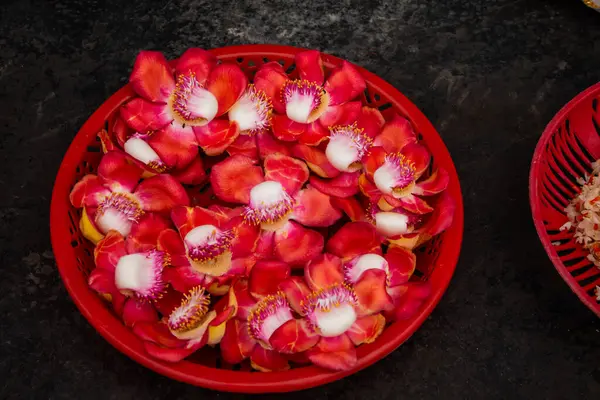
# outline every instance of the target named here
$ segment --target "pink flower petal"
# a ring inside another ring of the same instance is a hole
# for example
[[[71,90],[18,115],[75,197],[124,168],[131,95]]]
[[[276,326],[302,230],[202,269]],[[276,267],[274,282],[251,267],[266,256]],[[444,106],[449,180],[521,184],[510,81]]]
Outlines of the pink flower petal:
[[[315,50],[308,50],[296,54],[295,58],[295,62],[300,79],[310,81],[322,85],[324,81],[324,71],[320,53]]]
[[[165,103],[175,87],[175,83],[170,66],[162,53],[154,51],[141,51],[137,57],[129,80],[135,92],[147,100],[154,102],[161,102]]]
[[[282,355],[275,351],[266,349],[261,346],[255,346],[250,358],[252,367],[257,370],[264,372],[277,371],[283,371],[289,369],[289,366],[288,362]]]
[[[265,180],[270,181],[277,181],[282,185],[290,196],[294,196],[309,178],[309,172],[305,163],[297,159],[287,156],[279,154],[274,154],[272,155],[268,155],[264,160]]]
[[[431,285],[427,282],[410,282],[405,285],[397,287],[402,294],[398,296],[394,296],[394,291],[391,296],[395,297],[395,307],[392,312],[392,318],[395,320],[404,320],[409,319],[415,315],[420,309],[423,304],[431,294]]]
[[[215,193],[221,200],[234,203],[248,204],[250,200],[250,190],[258,184],[264,181],[262,168],[255,165],[256,161],[250,158],[239,155],[234,155],[213,166],[210,178],[213,189]]]
[[[329,136],[329,130],[324,126],[323,126],[319,120],[313,122],[306,125],[305,130],[298,139],[300,143],[312,146],[317,146],[326,140]]]
[[[412,251],[402,248],[390,247],[384,257],[388,263],[389,268],[388,281],[388,286],[396,286],[408,282],[415,270],[416,266],[416,256]]]
[[[355,197],[341,198],[335,197],[331,197],[330,200],[332,206],[342,211],[349,217],[351,221],[361,221],[365,220],[366,216],[365,209],[361,204]]]
[[[186,266],[170,267],[163,269],[163,279],[171,285],[178,292],[186,293],[198,286],[207,287],[206,276],[203,274],[195,271],[189,264]]]
[[[99,241],[94,249],[94,262],[97,268],[104,269],[113,273],[119,260],[119,259],[127,254],[125,241],[123,236],[118,231],[110,231],[103,239]]]
[[[299,265],[303,265],[321,252],[324,244],[324,238],[320,233],[303,227],[292,221],[290,221],[281,228],[275,232],[274,239],[274,253],[277,258],[294,266]]]
[[[306,297],[311,292],[309,288],[306,284],[304,278],[297,276],[292,276],[279,284],[279,290],[282,290],[285,294],[288,301],[293,310],[302,316],[302,308],[301,303]]]
[[[104,155],[98,167],[98,176],[105,180],[114,191],[121,191],[132,192],[138,183],[142,174],[142,170],[136,166],[129,163],[123,153],[115,151],[113,151]]]
[[[255,254],[258,259],[269,259],[273,257],[274,248],[275,244],[274,241],[275,231],[266,231],[262,230],[260,234],[256,249]]]
[[[178,205],[189,205],[189,199],[185,190],[178,181],[169,175],[157,175],[141,182],[138,186],[134,193],[136,197],[140,202],[144,211],[167,212],[172,208]]]
[[[293,156],[304,160],[311,171],[323,178],[333,178],[339,175],[340,171],[333,166],[328,160],[324,152],[317,148],[308,146],[303,144],[297,144],[292,147],[292,154]]]
[[[325,194],[332,196],[346,198],[354,195],[359,192],[358,180],[359,182],[360,171],[349,173],[342,173],[334,178],[326,180],[312,176],[309,180],[310,184]]]
[[[342,270],[342,262],[340,258],[332,254],[324,253],[325,254],[320,254],[306,264],[304,273],[305,279],[309,286],[313,291],[317,290],[324,289],[335,284],[339,284],[344,282],[344,276]]]
[[[340,211],[332,206],[331,197],[310,186],[298,192],[295,198],[296,202],[293,212],[293,219],[308,227],[327,227],[333,225],[336,221],[340,219],[342,215]]]
[[[144,342],[143,344],[146,352],[151,356],[155,358],[163,361],[176,363],[188,357],[200,348],[201,346],[199,342],[198,345],[189,348],[185,347],[181,348],[170,348],[161,346],[156,344],[152,342]]]
[[[394,114],[390,121],[386,123],[381,132],[374,140],[374,145],[383,147],[387,153],[394,153],[403,149],[407,144],[417,143],[417,136],[411,124],[407,119],[396,114]]]
[[[346,334],[342,334],[334,337],[322,337],[317,346],[315,350],[319,350],[323,352],[334,352],[348,350],[354,348],[354,345]]]
[[[282,99],[282,89],[285,83],[289,79],[283,68],[279,63],[273,61],[265,64],[258,69],[254,77],[254,84],[256,89],[264,91],[266,94],[272,101],[274,109],[278,114],[285,114],[285,106]]]
[[[181,169],[189,165],[198,154],[198,146],[193,131],[191,127],[183,127],[178,124],[170,124],[150,136],[147,141],[152,148],[159,156],[162,161],[170,167],[177,169]]]
[[[172,335],[165,323],[156,321],[157,322],[138,322],[133,328],[133,333],[145,341],[154,343],[165,347],[174,348],[182,348],[187,344],[186,341],[178,339]]]
[[[236,307],[236,317],[242,320],[246,320],[250,314],[253,308],[256,304],[256,300],[251,296],[248,290],[248,281],[245,279],[236,279],[232,284],[229,294],[230,306]]]
[[[236,236],[232,243],[231,250],[234,258],[246,257],[254,254],[257,247],[260,234],[260,226],[253,225],[243,222],[242,217],[238,217],[240,221],[234,227],[236,234]]]
[[[404,208],[406,210],[415,214],[426,214],[432,212],[433,208],[426,202],[420,198],[412,195],[408,195],[395,200],[399,202],[400,207]]]
[[[357,120],[357,127],[363,129],[363,133],[371,138],[375,138],[380,132],[385,123],[385,121],[378,109],[370,107],[363,106]]]
[[[292,354],[306,351],[315,346],[321,337],[313,332],[308,326],[305,319],[291,319],[275,330],[269,340],[270,345],[277,351],[284,354]]]
[[[323,126],[328,128],[335,125],[350,125],[356,122],[361,112],[362,105],[360,101],[354,101],[334,106],[329,106],[320,117],[319,120]]]
[[[347,332],[348,336],[356,346],[358,346],[364,343],[371,343],[375,341],[384,330],[386,321],[384,317],[380,314],[373,315],[359,318]]]
[[[341,371],[348,370],[354,367],[357,362],[356,350],[353,348],[342,351],[326,353],[325,352],[309,350],[308,354],[311,362],[316,365],[329,370]]]
[[[265,296],[276,293],[280,283],[289,277],[291,273],[290,266],[284,262],[272,260],[262,260],[257,262],[252,269],[249,279],[249,289],[252,296],[257,299],[261,299]]]
[[[231,155],[242,155],[258,161],[259,155],[259,150],[257,146],[257,136],[239,135],[236,140],[227,147],[227,152]],[[269,136],[271,134],[264,134]]]
[[[413,194],[419,195],[423,195],[428,196],[440,193],[447,188],[449,181],[449,176],[445,169],[439,168],[432,173],[428,178],[417,183],[416,187],[413,191]]]
[[[325,83],[324,88],[330,97],[330,105],[338,105],[352,100],[366,89],[366,84],[364,79],[355,67],[346,61],[343,61],[342,65],[334,70],[332,72]]]
[[[158,238],[161,232],[171,227],[170,221],[162,215],[153,213],[147,213],[141,217],[137,224],[133,224],[130,232],[127,238],[126,243],[128,253],[144,252],[152,249],[156,247],[158,242]]]
[[[222,119],[215,119],[205,125],[192,127],[198,144],[208,156],[213,156],[221,154],[239,137],[239,127],[237,123],[232,123],[228,120]]]
[[[218,102],[219,106],[217,116],[222,115],[227,112],[240,97],[246,89],[248,82],[247,78],[238,65],[230,63],[224,63],[217,66],[211,71],[206,84],[206,89],[214,95]]]
[[[126,326],[131,327],[140,322],[157,322],[159,319],[158,315],[151,303],[133,298],[129,298],[124,305],[122,318]]]
[[[166,104],[160,103],[152,103],[142,98],[136,98],[123,105],[120,109],[120,114],[125,123],[134,130],[141,133],[146,133],[158,130],[171,123],[173,120],[170,110]]]
[[[369,269],[362,274],[360,279],[355,283],[354,288],[358,300],[361,316],[370,315],[378,313],[393,306],[392,300],[386,290],[386,271],[375,269]]]
[[[183,74],[188,74],[193,73],[197,81],[203,86],[209,76],[211,70],[215,68],[217,64],[217,58],[208,51],[198,48],[188,48],[177,61],[175,68],[176,75]]]
[[[349,222],[341,228],[328,240],[326,248],[327,251],[345,260],[353,258],[360,255],[380,251],[381,239],[374,226],[367,222]]]
[[[307,129],[307,125],[300,123],[294,121],[290,119],[285,115],[279,114],[274,114],[272,117],[272,128],[273,134],[278,140],[290,142],[296,141]]]
[[[77,208],[82,208],[87,199],[87,203],[91,206],[98,206],[103,197],[110,194],[110,190],[102,185],[101,180],[95,175],[88,174],[75,184],[70,194],[69,199],[72,205]]]
[[[279,140],[273,137],[270,132],[259,132],[256,136],[256,145],[257,145],[259,154],[261,159],[265,159],[268,155],[273,154],[281,154],[287,156],[291,156],[291,150],[288,143]]]
[[[183,184],[192,185],[198,185],[204,182],[208,178],[204,169],[201,157],[195,157],[187,166],[182,169],[172,171],[171,175],[177,180]]]
[[[239,363],[251,355],[256,343],[249,334],[247,324],[238,320],[232,319],[227,322],[224,335],[220,342],[221,356],[227,362],[231,364],[237,364]]]

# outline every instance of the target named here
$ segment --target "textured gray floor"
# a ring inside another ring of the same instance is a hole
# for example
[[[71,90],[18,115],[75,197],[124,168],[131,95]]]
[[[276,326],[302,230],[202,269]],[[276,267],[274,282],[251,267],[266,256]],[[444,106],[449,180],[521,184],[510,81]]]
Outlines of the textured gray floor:
[[[591,398],[600,394],[600,324],[561,280],[540,246],[531,221],[527,195],[528,168],[535,144],[547,122],[569,98],[600,79],[600,15],[584,7],[578,0],[489,0],[303,1],[115,1],[4,1],[0,12],[0,398],[172,399],[179,398],[236,398],[173,382],[141,367],[116,351],[81,317],[64,290],[53,262],[48,230],[49,198],[58,164],[78,128],[102,101],[126,82],[135,54],[141,49],[160,49],[173,58],[192,45],[208,48],[245,43],[277,43],[316,48],[350,60],[382,76],[413,100],[438,128],[457,165],[465,196],[466,230],[461,260],[448,292],[430,318],[407,343],[384,360],[348,379],[286,398],[426,399]]]

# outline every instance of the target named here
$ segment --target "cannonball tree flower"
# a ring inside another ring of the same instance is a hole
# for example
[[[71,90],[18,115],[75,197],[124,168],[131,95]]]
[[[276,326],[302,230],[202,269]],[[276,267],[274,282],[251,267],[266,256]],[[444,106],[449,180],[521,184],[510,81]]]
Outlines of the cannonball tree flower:
[[[445,191],[435,197],[431,204],[433,211],[427,214],[416,214],[409,212],[402,208],[397,208],[385,211],[374,205],[370,208],[370,221],[373,223],[380,234],[385,237],[387,242],[392,246],[403,247],[407,249],[415,249],[441,233],[450,227],[452,223],[455,209],[455,203],[449,193]]]
[[[138,96],[122,106],[120,112],[123,119],[133,130],[146,137],[147,142],[155,150],[162,149],[161,158],[167,154],[178,159],[182,165],[187,165],[197,154],[199,145],[208,155],[221,154],[239,135],[237,124],[231,124],[226,120],[216,119],[228,111],[240,97],[246,88],[248,79],[238,65],[231,63],[218,63],[216,57],[207,51],[197,48],[189,49],[171,66],[160,52],[150,51],[143,51],[138,54],[130,78],[130,84]]]
[[[365,343],[371,343],[381,334],[385,325],[385,319],[381,312],[394,306],[385,289],[386,271],[376,268],[367,271],[366,266],[379,262],[381,255],[381,244],[379,236],[371,224],[363,222],[353,222],[345,225],[327,243],[326,253],[319,255],[305,265],[304,278],[293,276],[281,283],[279,287],[285,293],[291,307],[305,319],[311,332],[319,336],[319,341],[314,347],[307,350],[307,357],[315,364],[329,369],[342,370],[352,368],[357,362],[355,346]],[[357,278],[351,281],[345,278],[347,274]]]
[[[330,127],[328,141],[319,147],[324,146],[324,151],[320,148],[297,144],[292,149],[292,153],[296,156],[305,160],[308,166],[317,176],[311,176],[310,183],[325,194],[336,197],[345,198],[355,195],[358,191],[358,181],[364,158],[368,156],[374,139],[379,133],[385,119],[377,109],[368,107],[362,107],[356,117],[351,123],[343,125],[337,125]]]
[[[382,130],[381,134],[375,138],[375,144],[379,144],[372,148],[364,163],[364,173],[359,179],[359,185],[363,193],[382,210],[390,211],[396,208],[401,208],[413,214],[426,214],[434,210],[422,197],[433,196],[445,190],[449,181],[449,174],[442,168],[436,168],[427,178],[425,174],[429,167],[431,156],[426,147],[419,143],[416,135],[409,121],[399,115],[395,114]]]
[[[189,356],[207,344],[212,345],[218,344],[222,339],[226,323],[233,315],[234,309],[230,307],[225,307],[218,310],[211,305],[211,297],[203,287],[197,286],[184,293],[174,292],[180,295],[170,299],[167,304],[161,303],[160,307],[163,317],[148,321],[141,321],[133,326],[133,332],[142,339],[146,352],[153,357],[167,362],[177,362]],[[176,299],[180,299],[178,303],[173,303]]]
[[[87,174],[73,188],[70,194],[70,201],[74,207],[83,209],[80,224],[82,235],[95,244],[111,230],[116,230],[124,236],[128,235],[146,213],[168,213],[173,206],[189,204],[189,198],[184,188],[172,176],[165,174],[159,175],[140,181],[142,170],[135,165],[129,163],[124,154],[114,151],[110,151],[103,156],[98,167],[97,175]]]
[[[195,156],[191,161],[178,156],[185,153],[174,147],[179,143],[171,143],[172,146],[162,146],[160,142],[150,140],[152,136],[134,131],[125,124],[118,115],[109,126],[109,130],[101,130],[98,135],[101,141],[103,152],[114,151],[120,151],[125,153],[130,161],[140,167],[144,172],[142,177],[147,178],[159,174],[168,173],[180,182],[184,184],[197,185],[203,182],[207,177],[200,157]]]
[[[294,318],[293,312],[283,292],[278,290],[278,285],[291,275],[290,266],[283,262],[274,260],[261,260],[252,269],[248,279],[241,278],[235,281],[230,289],[229,306],[236,309],[235,317],[228,321],[224,335],[220,343],[222,357],[228,363],[237,364],[249,358],[252,368],[262,371],[276,371],[289,369],[289,364],[285,354],[304,352],[316,344],[318,336],[310,332],[305,321]]]
[[[346,61],[332,71],[326,79],[321,56],[318,51],[311,50],[296,54],[295,61],[298,79],[292,79],[278,62],[269,62],[260,67],[254,78],[254,84],[258,90],[264,91],[271,100],[275,112],[272,119],[272,126],[275,137],[284,141],[299,141],[304,144],[317,145],[327,138],[328,134],[327,128],[340,122],[350,119],[357,114],[360,108],[360,101],[352,101],[365,90],[366,84],[363,78],[356,68]]]
[[[266,156],[263,164],[264,169],[256,165],[256,160],[240,155],[234,155],[213,166],[210,178],[215,195],[222,200],[230,203],[245,204],[243,215],[247,223],[260,226],[262,231],[258,252],[262,258],[273,257],[294,265],[301,265],[322,251],[324,239],[320,233],[306,228],[291,219],[314,226],[322,226],[333,222],[341,216],[327,201],[322,205],[314,200],[314,194],[309,187],[304,191],[299,191],[308,179],[309,173],[305,164],[300,160],[280,154]]]
[[[204,286],[211,294],[224,295],[229,289],[229,280],[238,275],[245,275],[246,271],[251,269],[255,261],[253,253],[257,246],[259,231],[257,226],[246,224],[241,213],[241,208],[235,209],[221,208],[217,211],[199,207],[178,206],[171,211],[171,217],[178,231],[172,229],[164,230],[158,238],[158,246],[170,256],[171,266],[164,271],[165,279],[178,291],[185,292],[196,286]]]

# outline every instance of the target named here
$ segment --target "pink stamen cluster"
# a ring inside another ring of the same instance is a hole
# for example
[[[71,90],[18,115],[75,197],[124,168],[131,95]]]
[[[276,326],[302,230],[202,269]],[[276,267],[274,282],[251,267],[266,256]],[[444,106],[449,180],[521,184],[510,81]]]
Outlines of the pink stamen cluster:
[[[260,204],[257,206],[249,206],[244,208],[243,213],[244,219],[249,223],[255,225],[263,223],[275,223],[280,221],[292,211],[294,205],[294,201],[287,193],[283,192],[281,194],[281,199],[273,204]]]
[[[287,81],[282,92],[282,98],[284,103],[288,103],[296,96],[308,97],[312,99],[311,112],[318,108],[321,105],[322,97],[325,93],[324,89],[316,83],[305,80],[291,80]]]
[[[301,302],[302,313],[307,315],[310,326],[314,332],[318,332],[315,319],[315,311],[326,313],[330,312],[334,309],[338,308],[342,305],[348,304],[354,306],[358,304],[357,296],[352,287],[346,283],[341,284],[335,284],[329,287],[311,293]]]
[[[407,187],[410,183],[414,182],[415,174],[415,168],[414,163],[406,158],[403,154],[399,153],[394,153],[386,155],[385,160],[386,165],[394,171],[397,178],[396,183],[395,189],[401,189]]]
[[[271,125],[272,105],[271,99],[267,96],[265,92],[261,90],[257,90],[254,85],[250,85],[245,95],[254,106],[258,116],[258,120],[255,128],[248,131],[248,135],[254,135],[265,130]]]
[[[216,258],[231,248],[232,243],[236,236],[234,230],[216,230],[209,235],[204,244],[197,246],[189,247],[187,252],[189,257],[193,260],[199,262],[205,262]]]
[[[176,88],[174,92],[174,96],[172,106],[174,112],[182,119],[189,122],[196,122],[205,119],[200,116],[193,113],[189,107],[189,101],[192,96],[197,95],[200,89],[203,89],[202,85],[198,82],[194,73],[190,72],[189,74],[180,74],[177,79]]]
[[[186,294],[179,307],[173,310],[170,315],[167,322],[170,330],[178,332],[185,332],[196,328],[202,321],[209,309],[210,301],[210,295],[206,293],[204,288],[197,286],[191,290],[188,294]]]
[[[152,300],[160,299],[165,291],[166,283],[163,278],[163,274],[164,268],[170,264],[170,257],[164,252],[156,249],[152,249],[146,253],[146,257],[150,262],[151,269],[148,272],[147,279],[145,287],[136,291],[135,294],[138,298]]]
[[[274,331],[284,323],[293,318],[289,304],[283,292],[279,292],[274,295],[268,295],[257,304],[247,318],[248,324],[249,334],[257,340],[267,341]]]
[[[121,213],[125,218],[133,222],[137,222],[144,212],[137,201],[129,194],[117,192],[113,192],[102,200],[98,208],[96,216],[100,216],[108,209],[114,209]]]
[[[334,126],[329,128],[330,132],[330,141],[341,139],[344,140],[349,140],[351,144],[357,151],[357,159],[361,159],[368,152],[372,145],[372,139],[363,133],[363,129],[357,128],[355,123],[351,125],[339,126]]]

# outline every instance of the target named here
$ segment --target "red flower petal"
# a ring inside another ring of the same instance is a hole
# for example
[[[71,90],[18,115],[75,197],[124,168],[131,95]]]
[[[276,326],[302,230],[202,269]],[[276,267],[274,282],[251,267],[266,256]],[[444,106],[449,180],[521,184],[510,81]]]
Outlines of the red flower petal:
[[[253,254],[256,249],[258,243],[260,232],[260,227],[258,226],[247,224],[243,222],[242,217],[237,217],[240,221],[235,226],[236,236],[232,243],[231,250],[234,258],[239,258],[248,256]]]
[[[172,171],[171,175],[177,180],[183,184],[192,185],[198,185],[204,182],[207,178],[202,161],[201,157],[195,157],[187,166],[182,169],[178,170]]]
[[[131,134],[132,133],[130,129],[120,116],[118,113],[115,117],[114,123],[112,125],[109,129],[109,134],[113,140],[117,141],[118,145],[122,147]]]
[[[338,105],[352,100],[366,89],[366,84],[364,79],[355,67],[346,61],[343,61],[342,65],[334,70],[332,72],[325,83],[324,88],[330,97],[330,105]]]
[[[331,254],[326,253],[319,255],[307,263],[304,272],[305,279],[311,289],[314,290],[324,289],[332,285],[339,284],[344,282],[344,276],[342,272],[342,262],[340,258]]]
[[[131,327],[140,322],[157,322],[159,319],[158,315],[151,303],[133,298],[129,298],[124,305],[122,318],[126,326]]]
[[[272,117],[272,127],[273,135],[278,139],[282,141],[286,141],[291,142],[295,141],[307,130],[307,125],[296,122],[290,119],[286,115],[280,114],[274,114]]]
[[[415,270],[416,266],[416,256],[412,251],[401,248],[390,247],[384,257],[387,260],[389,268],[388,282],[388,286],[396,286],[408,282]]]
[[[181,237],[185,237],[190,231],[196,227],[204,225],[211,225],[219,227],[221,222],[223,220],[220,214],[208,209],[200,207],[193,207],[179,206],[173,208],[171,211],[171,218],[178,230]]]
[[[264,160],[265,180],[270,181],[277,181],[282,185],[290,196],[294,196],[300,189],[308,179],[309,175],[308,169],[305,163],[297,159],[287,156],[279,154],[274,154],[272,155],[268,155]]]
[[[302,190],[295,196],[296,203],[293,212],[293,219],[306,226],[313,227],[329,227],[342,217],[342,213],[331,205],[331,197],[310,186]]]
[[[381,239],[374,226],[367,222],[349,222],[341,228],[329,239],[326,247],[327,251],[342,258],[344,260],[350,259],[360,255],[380,251],[380,247]]]
[[[306,351],[315,346],[321,337],[314,333],[307,325],[306,321],[303,319],[293,319],[288,321],[277,329],[273,333],[269,340],[270,345],[278,352],[286,354],[292,354]]]
[[[392,300],[386,290],[386,271],[374,269],[369,269],[363,273],[358,282],[353,286],[358,300],[360,311],[360,315],[371,315],[380,312],[393,306]]]
[[[90,273],[88,280],[88,286],[95,291],[111,303],[113,309],[117,315],[121,315],[123,310],[124,304],[127,299],[124,295],[119,292],[114,282],[114,272],[105,269],[97,268]]]
[[[354,348],[354,345],[346,334],[342,334],[334,337],[322,337],[315,349],[324,352],[333,352],[349,350]]]
[[[362,174],[359,178],[359,188],[362,194],[367,197],[370,202],[376,205],[380,199],[382,194],[376,186],[367,178],[366,174]]]
[[[381,132],[374,140],[374,146],[381,146],[389,153],[394,153],[399,151],[408,144],[417,143],[417,137],[411,124],[407,119],[396,114],[394,114],[391,120],[386,123]]]
[[[125,241],[123,236],[118,231],[110,231],[103,239],[99,241],[94,249],[94,261],[97,268],[104,269],[108,271],[114,272],[119,259],[127,254]]]
[[[315,50],[311,50],[305,51],[296,54],[295,58],[295,62],[299,75],[300,79],[307,80],[322,85],[324,81],[324,71],[322,62],[320,52]]]
[[[348,350],[328,353],[309,350],[308,356],[311,362],[316,365],[331,370],[342,371],[351,369],[356,365],[357,359],[356,350],[353,348]]]
[[[121,106],[120,111],[121,117],[126,124],[136,131],[144,134],[150,132],[158,130],[171,123],[173,120],[170,110],[166,104],[160,103],[152,103],[141,98],[136,98]]]
[[[423,200],[417,196],[410,195],[395,199],[399,202],[399,206],[410,212],[417,214],[426,214],[432,212],[433,208]]]
[[[107,131],[103,128],[97,135],[97,136],[100,140],[102,148],[103,153],[106,153],[110,151],[118,149],[114,141]],[[117,118],[118,121],[121,118]]]
[[[219,116],[227,112],[240,97],[246,89],[248,82],[247,77],[238,65],[230,63],[224,63],[217,66],[211,71],[206,84],[206,89],[214,95],[218,102],[219,106],[217,116]]]
[[[320,176],[326,178],[333,178],[339,175],[340,171],[330,164],[324,152],[317,148],[308,146],[303,144],[297,144],[292,147],[292,154],[293,156],[304,160],[311,171]]]
[[[324,127],[330,127],[336,125],[350,125],[357,121],[361,111],[362,105],[361,101],[355,101],[333,106],[329,106],[320,117],[319,120]]]
[[[291,273],[290,267],[287,263],[273,260],[260,260],[254,266],[250,274],[248,286],[251,294],[254,298],[259,299],[270,294],[276,293],[280,283],[289,277]]]
[[[449,176],[445,169],[439,168],[432,173],[428,178],[418,183],[413,190],[413,194],[420,195],[430,196],[441,192],[447,188],[449,181]]]
[[[137,224],[133,224],[130,232],[127,238],[126,243],[128,253],[144,252],[152,249],[156,247],[160,233],[171,227],[170,221],[163,216],[153,213],[146,213],[138,222]]]
[[[342,173],[334,178],[327,180],[322,179],[312,176],[309,180],[310,184],[322,192],[331,196],[346,198],[354,195],[359,192],[358,180],[359,182],[360,171],[349,173]]]
[[[250,158],[239,155],[234,155],[224,160],[213,166],[210,178],[213,189],[215,193],[221,200],[234,203],[239,203],[248,204],[250,199],[250,190],[258,184],[264,181],[262,168],[255,166],[256,161]]]
[[[141,51],[137,57],[129,80],[135,92],[147,100],[154,102],[166,102],[169,96],[175,88],[175,83],[170,66],[162,53],[154,51]]]
[[[402,154],[408,159],[413,162],[415,169],[415,176],[417,180],[427,169],[431,160],[431,156],[429,152],[426,147],[418,143],[410,143],[403,147]]]
[[[248,290],[248,281],[244,279],[236,279],[233,283],[230,289],[229,296],[230,301],[229,305],[236,307],[236,317],[239,319],[246,320],[252,309],[256,305],[256,301],[250,294]]]
[[[189,266],[189,261],[186,256],[186,252],[184,244],[178,232],[172,229],[167,229],[160,233],[157,240],[157,246],[159,250],[164,251],[170,256],[171,261],[171,265],[178,267],[179,266]]]
[[[318,120],[306,125],[305,130],[298,139],[300,143],[312,146],[316,146],[328,139],[329,135],[329,130],[324,126]]]
[[[98,176],[106,181],[114,191],[123,191],[132,192],[138,183],[142,174],[142,170],[136,166],[129,163],[123,153],[115,151],[111,151],[104,155],[98,167]]]
[[[184,298],[184,293],[180,292],[176,290],[171,286],[167,286],[161,297],[154,301],[154,306],[163,317],[170,315],[173,310],[181,305],[182,301]],[[164,327],[168,332],[168,329],[165,325]]]
[[[208,156],[213,156],[221,154],[239,137],[239,127],[237,123],[231,123],[227,120],[223,120],[215,119],[205,125],[192,127],[198,144]]]
[[[140,322],[133,327],[133,333],[137,336],[146,341],[155,343],[170,348],[179,348],[184,347],[187,343],[187,341],[181,340],[172,335],[165,323],[161,322]]]
[[[279,290],[282,290],[285,294],[288,301],[293,310],[302,315],[302,310],[301,303],[305,298],[311,292],[305,281],[302,277],[292,276],[280,283]]]
[[[268,259],[273,257],[274,245],[274,239],[275,231],[261,231],[257,245],[256,249],[255,254],[258,259]]]
[[[273,350],[269,350],[257,345],[254,349],[250,357],[251,365],[254,369],[264,372],[277,371],[283,371],[289,369],[289,365],[287,360],[280,354]]]
[[[324,243],[324,238],[320,233],[303,227],[293,221],[289,221],[285,226],[275,232],[274,239],[274,254],[281,260],[288,263],[293,266],[302,265],[313,258],[322,251]]]
[[[373,180],[373,175],[378,168],[383,164],[385,160],[386,152],[383,147],[375,146],[370,149],[369,154],[364,157],[362,161],[363,167],[366,173],[370,180]]]
[[[270,132],[259,132],[256,136],[256,143],[261,160],[265,158],[270,154],[281,154],[287,156],[292,156],[291,151],[288,143],[275,139]]]
[[[170,167],[178,169],[184,168],[191,163],[198,154],[198,146],[192,128],[188,127],[184,128],[178,124],[171,124],[162,129],[154,133],[148,138],[147,142],[158,155],[162,161]]]
[[[144,349],[149,355],[155,358],[163,361],[176,363],[186,358],[202,347],[202,343],[199,343],[195,346],[189,348],[185,347],[179,348],[173,348],[163,347],[156,344],[152,342],[143,342]],[[204,341],[205,341],[206,336],[205,334]]]
[[[140,183],[134,193],[136,197],[140,202],[144,211],[167,212],[172,208],[178,205],[189,205],[189,199],[187,193],[180,183],[171,176],[165,174],[152,177],[145,180]]]
[[[378,109],[370,107],[363,106],[357,120],[357,127],[363,129],[363,133],[371,138],[375,138],[380,132],[385,123],[385,121]]]
[[[168,267],[163,270],[163,279],[167,282],[177,291],[182,293],[186,293],[198,286],[207,287],[206,277],[205,275],[194,270],[189,266]]]
[[[75,184],[70,194],[69,199],[72,205],[77,208],[82,208],[86,199],[86,196],[89,197],[88,201],[90,206],[97,206],[103,197],[110,194],[110,190],[102,185],[101,180],[95,175],[88,174]],[[91,194],[91,196],[87,194]]]
[[[227,151],[230,155],[234,155],[239,154],[253,159],[258,160],[259,156],[259,150],[257,146],[257,137],[246,135],[239,135],[236,140],[227,147]]]
[[[246,358],[250,356],[256,344],[256,342],[249,336],[247,324],[237,320],[233,319],[227,322],[226,326],[225,333],[220,343],[221,355],[225,361],[231,364],[238,364]]]
[[[283,68],[279,63],[273,61],[265,64],[258,69],[253,80],[256,89],[264,91],[267,96],[271,99],[275,111],[280,114],[285,114],[285,106],[282,99],[282,89],[285,83],[289,79]]]
[[[404,285],[402,296],[396,297],[395,308],[393,311],[393,316],[395,320],[405,320],[414,316],[419,310],[424,302],[431,294],[431,285],[427,282],[411,282]]]
[[[360,221],[364,220],[366,216],[364,207],[360,203],[355,197],[341,198],[335,197],[331,197],[330,199],[332,206],[342,211],[349,217],[351,221]]]
[[[346,333],[355,345],[358,346],[364,343],[372,343],[383,331],[386,322],[384,317],[380,314],[373,315],[359,318]]]
[[[202,85],[206,82],[211,70],[215,68],[217,64],[217,58],[208,51],[198,48],[188,48],[177,61],[175,68],[176,74],[188,74],[193,73],[197,81]]]

